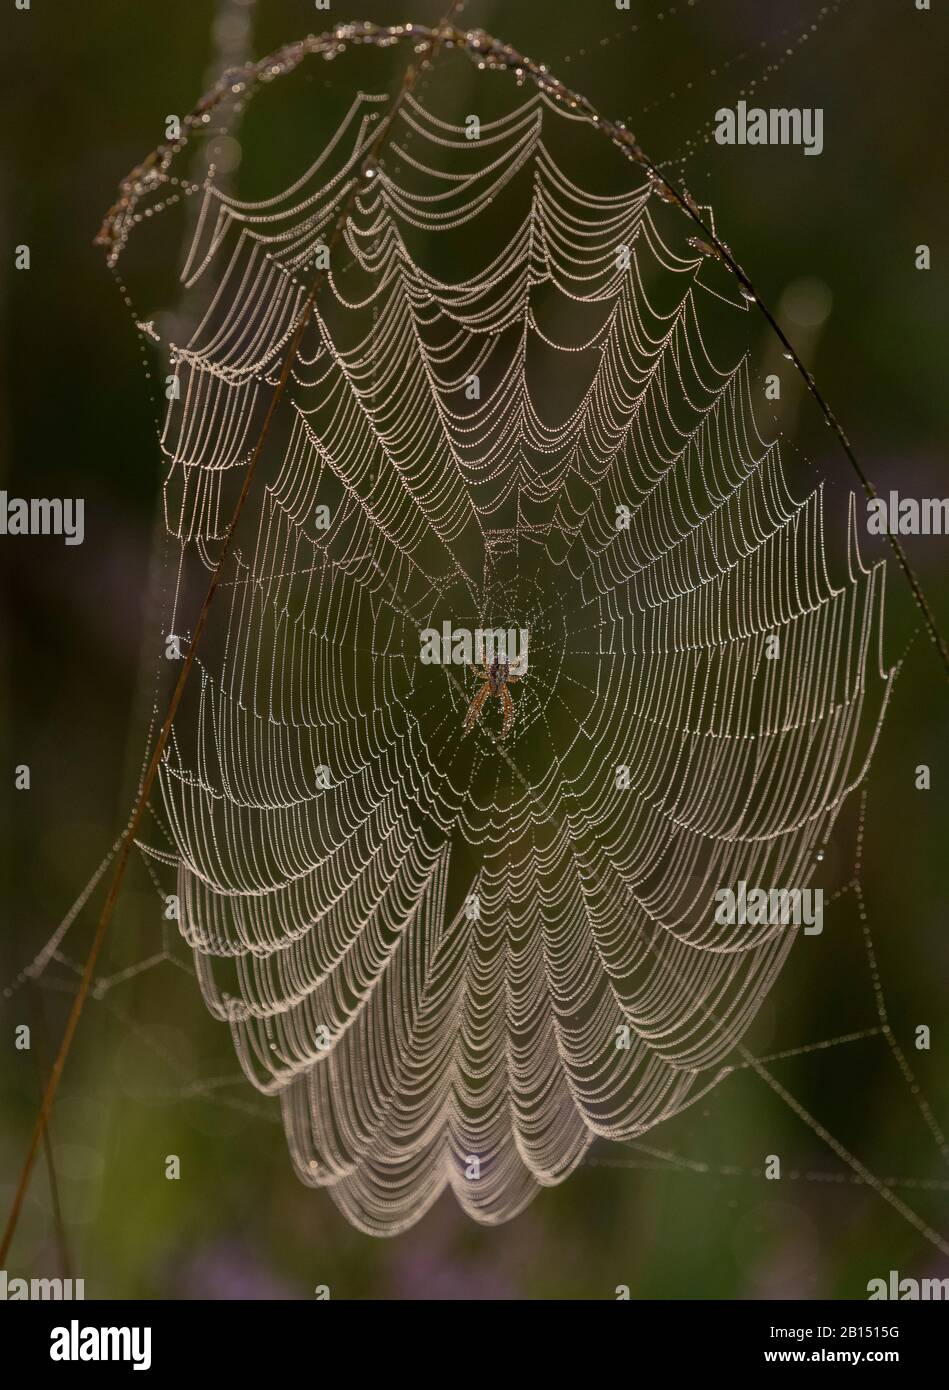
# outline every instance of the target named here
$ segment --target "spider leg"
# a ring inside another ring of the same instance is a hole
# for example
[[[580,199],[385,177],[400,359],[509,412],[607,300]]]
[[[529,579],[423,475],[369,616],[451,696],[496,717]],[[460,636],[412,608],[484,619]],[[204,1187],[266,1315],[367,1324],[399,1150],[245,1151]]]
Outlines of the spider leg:
[[[463,736],[467,735],[476,723],[485,700],[490,692],[490,684],[486,681],[472,700],[466,715],[463,731]]]
[[[513,701],[505,685],[502,689],[501,694],[503,705],[504,716],[501,736],[502,740],[506,737],[514,718],[515,709]]]

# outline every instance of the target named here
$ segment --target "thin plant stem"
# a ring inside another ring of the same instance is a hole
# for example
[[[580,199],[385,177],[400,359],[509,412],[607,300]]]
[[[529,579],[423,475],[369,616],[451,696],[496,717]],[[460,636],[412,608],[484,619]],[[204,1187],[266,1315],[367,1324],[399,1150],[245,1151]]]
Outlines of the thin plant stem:
[[[71,1278],[72,1268],[63,1215],[51,1126],[48,1122],[43,1135],[44,1154],[59,1258],[59,1271],[62,1278]],[[45,1012],[41,1005],[38,988],[34,985],[29,991],[31,1002],[37,1074],[41,1089],[47,1083],[46,1066],[48,1052],[48,1041]]]

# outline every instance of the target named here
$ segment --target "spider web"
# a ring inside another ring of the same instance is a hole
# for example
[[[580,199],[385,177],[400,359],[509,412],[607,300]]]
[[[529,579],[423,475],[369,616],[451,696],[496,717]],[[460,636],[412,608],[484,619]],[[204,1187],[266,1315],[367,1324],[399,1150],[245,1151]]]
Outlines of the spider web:
[[[145,852],[176,871],[182,925],[210,1011],[230,1023],[240,1064],[259,1091],[280,1096],[291,1156],[303,1181],[325,1186],[357,1227],[386,1235],[414,1223],[447,1185],[477,1220],[503,1222],[581,1162],[594,1136],[632,1141],[730,1075],[735,1050],[795,941],[793,928],[716,926],[712,894],[723,884],[805,885],[844,800],[864,776],[891,686],[879,660],[884,568],[860,563],[854,525],[826,527],[823,492],[793,489],[778,446],[759,435],[748,356],[719,366],[705,343],[744,311],[631,167],[617,161],[616,193],[584,187],[588,127],[538,95],[482,127],[478,141],[409,98],[382,161],[364,184],[293,370],[284,438],[265,457],[261,490],[233,550],[196,683],[180,712],[154,806],[163,830]],[[177,591],[166,631],[179,633],[194,568],[211,568],[321,246],[364,159],[383,98],[361,96],[315,163],[282,196],[242,203],[212,178],[206,183],[183,278],[192,291],[211,283],[210,307],[186,344],[169,346],[180,393],[167,409],[165,515],[177,561]],[[420,630],[455,625],[529,629],[531,670],[515,690],[516,718],[506,741],[492,702],[467,740],[460,733],[473,688],[463,669],[419,663]]]
[[[481,128],[478,140],[408,98],[381,163],[366,178],[293,372],[286,433],[228,567],[211,650],[202,649],[200,687],[184,705],[160,779],[164,841],[149,851],[177,869],[182,926],[211,1012],[230,1023],[240,1064],[258,1089],[280,1096],[291,1157],[304,1182],[325,1186],[354,1225],[387,1234],[415,1222],[447,1184],[477,1220],[503,1222],[581,1162],[594,1136],[630,1141],[715,1085],[795,941],[793,928],[716,926],[712,898],[719,885],[804,885],[843,801],[865,773],[890,684],[878,661],[883,569],[860,564],[853,525],[833,539],[844,563],[831,579],[821,490],[794,497],[777,446],[758,434],[747,356],[724,369],[705,346],[707,316],[736,313],[644,182],[618,167],[619,193],[583,187],[584,124],[535,94]],[[179,387],[163,429],[166,521],[183,554],[211,567],[266,401],[305,298],[307,275],[370,145],[378,99],[361,96],[314,165],[281,196],[247,203],[207,183],[183,279],[216,278],[210,307],[187,344],[171,348]],[[419,663],[420,630],[443,624],[528,629],[531,669],[516,690],[514,729],[502,744],[497,707],[487,706],[471,738],[459,736],[472,690],[462,668]]]

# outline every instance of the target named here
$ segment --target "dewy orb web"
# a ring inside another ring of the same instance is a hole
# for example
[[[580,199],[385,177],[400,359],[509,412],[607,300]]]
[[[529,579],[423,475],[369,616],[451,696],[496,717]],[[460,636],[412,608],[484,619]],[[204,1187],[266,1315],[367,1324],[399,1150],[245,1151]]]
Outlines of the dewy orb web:
[[[837,813],[866,772],[891,685],[880,659],[884,568],[861,563],[854,522],[827,513],[821,488],[802,488],[756,417],[744,298],[643,166],[616,151],[607,188],[587,169],[597,123],[547,80],[475,79],[487,90],[476,122],[449,109],[452,73],[468,59],[449,51],[402,97],[357,90],[337,130],[282,190],[240,199],[215,175],[190,185],[175,147],[133,176],[105,232],[113,263],[171,205],[193,209],[182,281],[203,307],[186,339],[152,345],[169,365],[164,511],[173,554],[166,632],[189,649],[194,576],[213,570],[275,387],[286,382],[220,582],[220,592],[163,760],[140,843],[172,886],[208,1008],[230,1026],[240,1063],[254,1087],[279,1099],[292,1161],[303,1182],[326,1187],[352,1224],[382,1236],[415,1223],[447,1185],[477,1221],[502,1223],[579,1164],[595,1137],[628,1141],[685,1108],[713,1087],[802,933],[781,923],[718,924],[714,896],[722,884],[809,885]],[[499,674],[466,734],[466,716],[488,674],[475,633],[526,637],[508,729]],[[224,85],[241,104],[263,80],[352,44],[353,30],[314,41]],[[406,40],[403,28],[374,33],[376,47]],[[446,634],[423,662],[424,633]],[[303,322],[314,270],[325,272]]]

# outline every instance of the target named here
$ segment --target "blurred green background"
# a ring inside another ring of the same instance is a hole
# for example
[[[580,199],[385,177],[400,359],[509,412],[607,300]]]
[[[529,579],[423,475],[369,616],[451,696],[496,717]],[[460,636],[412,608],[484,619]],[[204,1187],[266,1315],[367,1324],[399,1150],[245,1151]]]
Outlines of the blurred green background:
[[[99,973],[113,982],[89,1002],[54,1113],[51,1138],[62,1227],[59,1236],[47,1168],[38,1165],[8,1270],[50,1276],[64,1259],[92,1297],[309,1297],[319,1283],[341,1298],[610,1298],[619,1283],[641,1298],[865,1297],[867,1280],[882,1273],[949,1275],[949,1263],[747,1068],[637,1147],[595,1147],[588,1165],[499,1230],[479,1229],[446,1196],[408,1235],[377,1242],[349,1228],[326,1194],[303,1188],[292,1175],[277,1109],[241,1080],[226,1031],[208,1018],[180,942],[162,962],[163,930],[153,888],[138,870],[124,893]],[[81,8],[35,0],[27,13],[4,6],[0,224],[3,235],[0,485],[19,495],[86,497],[86,543],[71,549],[52,539],[0,546],[4,591],[0,692],[3,747],[1,992],[48,939],[122,827],[135,786],[154,690],[140,678],[154,525],[161,473],[154,414],[134,329],[93,237],[119,178],[162,138],[166,114],[191,108],[239,20],[250,25],[250,57],[344,18],[433,21],[441,10],[432,0],[321,11],[303,0],[92,1]],[[608,0],[470,0],[463,19],[508,39],[631,126],[645,149],[715,207],[717,227],[797,341],[880,491],[946,495],[946,369],[945,16],[895,0],[823,6],[804,0],[633,1],[627,13]],[[803,1107],[935,1228],[949,1236],[949,1154],[940,1126],[949,1126],[949,984],[945,880],[948,687],[894,566],[889,565],[886,659],[906,658],[867,787],[861,923],[852,892],[829,908],[820,950],[796,950],[746,1042],[763,1056],[854,1033],[871,1035],[773,1062],[774,1074]],[[40,1073],[60,1037],[75,969],[90,941],[90,912],[79,917],[40,986],[22,985],[0,1000],[0,1206],[6,1211],[40,1093]],[[744,96],[770,105],[824,108],[825,151],[722,149],[705,141],[715,110]],[[845,498],[853,478],[807,399],[782,421],[835,497]],[[321,93],[346,89],[345,59],[312,73],[313,115],[279,151],[276,184],[305,168],[318,145]],[[945,630],[949,627],[949,538],[907,538],[907,550]],[[174,309],[176,258],[167,245],[139,270],[138,305]],[[828,850],[828,884],[852,877],[858,807],[849,807]],[[914,1094],[882,1027],[863,928],[869,928],[893,1037],[919,1082]],[[749,319],[755,358],[765,368],[775,353],[761,321]],[[30,763],[32,790],[13,792],[11,768]],[[32,270],[12,272],[14,245],[31,245]],[[783,1155],[782,1182],[762,1178],[767,1153]],[[34,1049],[15,1051],[13,1029],[31,1024]],[[164,1156],[181,1155],[182,1180],[165,1181]],[[933,270],[913,268],[918,243],[932,246]],[[914,790],[916,764],[932,767],[932,790]],[[918,1023],[932,1028],[931,1051],[913,1046]]]

